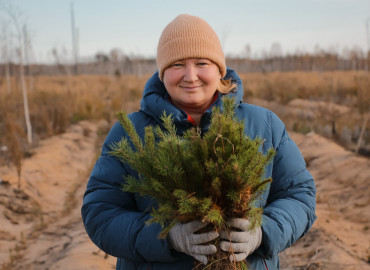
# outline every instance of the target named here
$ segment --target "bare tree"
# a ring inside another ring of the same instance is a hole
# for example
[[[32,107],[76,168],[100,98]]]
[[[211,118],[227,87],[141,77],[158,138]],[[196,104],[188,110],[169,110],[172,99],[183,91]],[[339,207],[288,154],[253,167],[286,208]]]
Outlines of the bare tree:
[[[27,135],[27,140],[28,144],[32,145],[32,125],[31,125],[29,109],[27,87],[25,79],[24,64],[24,55],[25,45],[24,26],[25,24],[23,20],[22,15],[19,9],[17,9],[10,4],[6,5],[2,2],[0,2],[0,6],[1,10],[5,12],[9,17],[14,30],[14,34],[16,41],[17,46],[16,50],[18,57],[19,62],[18,62],[20,77],[20,82],[23,96],[24,112],[26,125]]]
[[[124,56],[124,54],[121,49],[117,48],[112,48],[114,49],[111,49],[110,53],[109,53],[111,61],[111,72],[110,70],[111,75],[119,76],[121,73],[120,67],[120,63],[123,62]]]
[[[27,66],[27,70],[26,75],[28,75],[28,85],[30,90],[32,91],[34,87],[32,86],[34,85],[32,73],[32,67],[31,63],[30,58],[32,54],[32,47],[31,38],[29,32],[29,31],[26,25],[23,25],[22,30],[24,41],[24,57],[25,63],[23,63]]]
[[[281,70],[282,66],[279,64],[281,63],[280,59],[283,55],[282,50],[282,48],[280,44],[281,43],[275,42],[271,45],[270,52],[270,56],[272,60],[272,66],[273,70]]]
[[[370,41],[369,30],[370,18],[367,18],[366,23],[365,21],[366,37],[367,48],[366,55],[366,60],[365,69],[366,71],[370,71],[369,66],[370,47]]]
[[[244,48],[244,49],[243,53],[245,58],[247,59],[251,59],[252,57],[252,49],[250,44],[246,44]]]
[[[2,52],[3,58],[5,61],[5,73],[7,89],[7,94],[10,94],[11,90],[10,68],[9,62],[10,60],[10,55],[9,57],[10,51],[9,49],[10,45],[10,40],[8,31],[8,27],[7,23],[4,22],[3,25],[2,34],[3,32],[3,41]]]
[[[72,89],[72,84],[70,78],[71,77],[71,73],[70,66],[69,67],[66,63],[69,61],[63,56],[67,56],[67,49],[63,47],[62,49],[61,47],[61,53],[55,46],[52,50],[52,54],[54,58],[57,69],[62,76],[65,76],[66,83],[67,85],[68,93],[71,93]]]
[[[357,81],[357,103],[358,109],[360,113],[363,117],[363,121],[360,134],[358,139],[357,144],[355,151],[357,153],[358,153],[361,147],[363,140],[363,139],[369,118],[370,110],[370,94],[369,89],[370,85],[369,81],[364,78],[358,78]]]
[[[74,64],[74,72],[75,76],[78,72],[78,68],[79,46],[79,35],[78,30],[75,25],[75,19],[74,6],[72,1],[71,3],[71,25],[72,43],[72,48]]]
[[[15,121],[14,120],[10,114],[5,113],[6,116],[5,121],[5,127],[7,131],[5,135],[6,140],[9,147],[10,160],[11,160],[17,171],[18,181],[18,190],[22,189],[21,188],[21,181],[22,163],[22,159],[25,153],[25,152],[22,146],[21,139],[24,135],[24,132],[20,125]]]
[[[68,60],[63,57],[67,55],[67,51],[64,47],[59,49],[55,47],[51,51],[55,61],[55,64],[59,73],[68,77],[71,75],[71,72],[67,64],[66,64]]]

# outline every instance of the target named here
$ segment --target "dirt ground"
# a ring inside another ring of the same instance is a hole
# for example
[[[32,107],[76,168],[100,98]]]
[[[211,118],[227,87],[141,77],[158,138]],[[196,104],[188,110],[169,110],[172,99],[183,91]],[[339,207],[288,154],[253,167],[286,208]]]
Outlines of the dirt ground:
[[[305,135],[297,134],[291,134],[301,151],[315,180],[317,188],[317,220],[308,234],[302,238],[292,247],[283,252],[281,256],[281,269],[370,269],[370,181],[370,160],[356,155],[346,150],[334,143],[313,133]]]
[[[107,255],[92,244],[85,232],[81,219],[80,210],[83,194],[91,168],[97,157],[96,150],[97,131],[100,125],[87,122],[83,122],[73,126],[65,133],[42,141],[31,157],[24,160],[22,166],[21,191],[17,191],[17,174],[13,167],[0,166],[0,270],[17,269],[29,270],[62,269],[74,270],[89,269],[103,270],[108,269],[115,269],[115,258]],[[317,220],[312,229],[292,247],[281,253],[281,269],[370,269],[370,189],[369,185],[370,175],[370,160],[356,155],[331,142],[313,133],[305,135],[290,133],[302,152],[310,170],[316,180],[317,190]]]

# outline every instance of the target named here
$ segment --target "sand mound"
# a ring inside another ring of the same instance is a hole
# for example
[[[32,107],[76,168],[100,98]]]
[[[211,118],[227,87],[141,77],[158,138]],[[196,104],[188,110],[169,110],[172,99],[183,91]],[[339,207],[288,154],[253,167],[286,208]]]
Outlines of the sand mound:
[[[81,220],[80,211],[83,193],[89,173],[96,158],[96,142],[98,125],[86,122],[73,126],[65,133],[45,140],[35,149],[32,157],[24,160],[22,168],[21,191],[17,191],[17,176],[14,168],[0,167],[0,225],[0,269],[113,269],[115,259],[107,256],[91,243],[86,234]]]
[[[282,269],[370,269],[369,261],[370,257],[370,188],[369,184],[370,176],[370,160],[356,155],[346,150],[334,143],[314,133],[305,135],[292,134],[293,138],[299,147],[316,182],[317,190],[317,214],[318,218],[310,232],[293,246],[281,255]]]

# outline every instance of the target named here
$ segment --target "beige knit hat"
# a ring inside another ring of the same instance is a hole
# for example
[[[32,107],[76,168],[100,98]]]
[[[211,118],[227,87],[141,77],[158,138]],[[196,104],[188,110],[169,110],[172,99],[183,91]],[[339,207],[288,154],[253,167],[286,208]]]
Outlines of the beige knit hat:
[[[164,28],[160,38],[157,49],[157,57],[156,61],[160,80],[163,80],[163,75],[166,68],[174,62],[180,60],[188,58],[203,58],[211,60],[218,65],[222,79],[226,74],[226,67],[225,60],[220,41],[217,35],[210,25],[204,20],[198,17],[185,14],[184,14],[178,16]]]

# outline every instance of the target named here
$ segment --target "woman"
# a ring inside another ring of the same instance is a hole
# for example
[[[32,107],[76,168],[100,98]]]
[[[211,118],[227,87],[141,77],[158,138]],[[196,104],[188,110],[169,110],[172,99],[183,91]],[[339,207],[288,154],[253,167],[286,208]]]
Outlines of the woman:
[[[312,177],[305,167],[305,163],[296,145],[289,137],[283,124],[275,114],[264,108],[242,103],[243,89],[239,76],[225,65],[225,60],[218,37],[209,24],[200,18],[188,15],[178,15],[163,31],[158,44],[157,59],[158,71],[148,81],[145,87],[140,110],[129,115],[139,135],[143,138],[145,125],[161,125],[160,116],[165,112],[173,115],[174,122],[180,135],[186,130],[196,125],[205,133],[210,125],[212,107],[222,105],[221,97],[225,95],[233,96],[237,103],[236,112],[238,119],[244,119],[246,134],[252,138],[261,137],[265,140],[263,151],[273,147],[277,150],[277,154],[266,170],[266,177],[272,177],[273,181],[259,202],[264,209],[262,226],[253,232],[248,231],[249,223],[247,219],[232,219],[227,222],[236,230],[230,233],[230,242],[224,232],[211,232],[200,234],[194,233],[206,225],[199,221],[176,225],[165,240],[157,239],[161,229],[159,224],[145,225],[150,215],[146,210],[152,205],[151,200],[122,191],[123,176],[136,173],[109,154],[111,144],[120,141],[122,137],[127,135],[118,122],[115,124],[106,138],[101,155],[96,163],[89,180],[83,202],[82,215],[86,230],[93,242],[107,253],[118,258],[117,269],[193,269],[195,259],[207,265],[207,255],[215,253],[219,248],[226,251],[232,248],[236,255],[229,260],[241,261],[247,259],[250,269],[279,269],[278,253],[290,246],[307,232],[315,220],[315,186]],[[207,243],[218,237],[224,239],[218,247]]]

